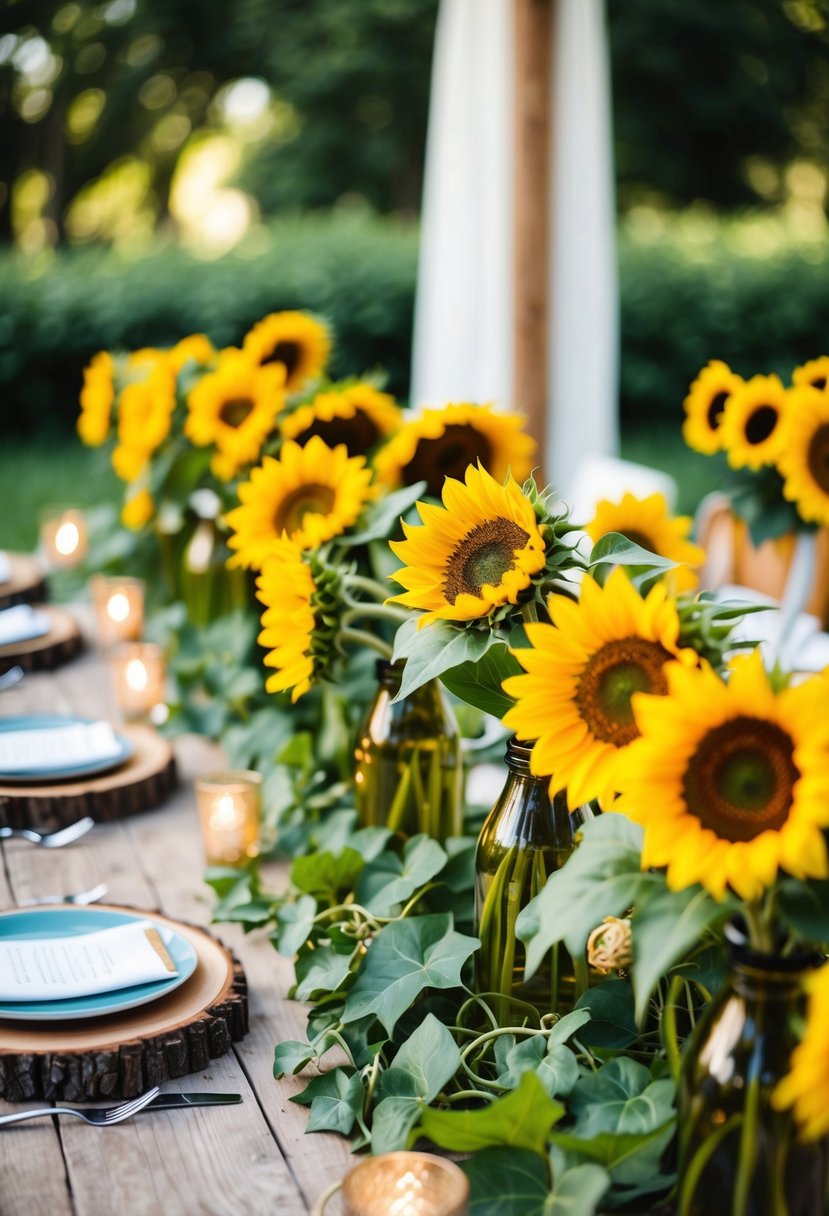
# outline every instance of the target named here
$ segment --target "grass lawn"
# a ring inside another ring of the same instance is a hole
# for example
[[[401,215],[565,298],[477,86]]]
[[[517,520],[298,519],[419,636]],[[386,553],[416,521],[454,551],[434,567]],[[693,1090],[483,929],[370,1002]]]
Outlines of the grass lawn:
[[[103,451],[84,448],[76,438],[54,437],[25,443],[15,440],[0,447],[0,488],[3,505],[0,515],[0,549],[29,552],[37,546],[40,512],[44,506],[61,504],[85,506],[121,499],[122,489]],[[628,459],[666,471],[674,477],[680,487],[679,510],[691,514],[702,496],[716,486],[716,463],[690,451],[684,444],[676,427],[657,428],[628,430],[623,437],[621,454]]]

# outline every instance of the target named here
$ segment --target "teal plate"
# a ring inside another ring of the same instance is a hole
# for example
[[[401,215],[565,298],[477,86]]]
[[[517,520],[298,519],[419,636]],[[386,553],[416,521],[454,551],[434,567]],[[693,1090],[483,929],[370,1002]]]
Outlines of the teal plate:
[[[0,781],[8,783],[69,780],[103,773],[119,766],[133,754],[133,744],[125,737],[116,733],[115,737],[120,749],[118,754],[104,759],[92,760],[71,765],[55,765],[8,773],[0,770]],[[48,729],[80,724],[90,724],[95,720],[68,715],[55,715],[37,714],[0,719],[0,732]]]
[[[131,1009],[165,997],[185,982],[195,971],[198,960],[195,949],[182,935],[172,932],[168,940],[165,926],[166,945],[178,972],[168,980],[138,985],[112,992],[52,1001],[0,1002],[0,1017],[24,1021],[61,1021],[101,1017]],[[153,918],[99,907],[63,906],[13,911],[0,914],[0,937],[20,939],[59,937],[81,935]]]

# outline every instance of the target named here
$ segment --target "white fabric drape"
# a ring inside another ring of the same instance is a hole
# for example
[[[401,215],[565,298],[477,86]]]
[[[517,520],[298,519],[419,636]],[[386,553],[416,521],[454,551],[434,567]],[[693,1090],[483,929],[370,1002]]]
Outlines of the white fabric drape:
[[[508,408],[521,408],[513,399],[513,0],[441,0],[435,47],[413,353],[412,405],[441,404],[451,400],[496,401]],[[574,471],[581,457],[592,451],[613,453],[617,445],[617,356],[618,334],[609,88],[603,0],[556,0],[553,61],[549,381],[551,409],[545,467],[566,498],[572,492]]]

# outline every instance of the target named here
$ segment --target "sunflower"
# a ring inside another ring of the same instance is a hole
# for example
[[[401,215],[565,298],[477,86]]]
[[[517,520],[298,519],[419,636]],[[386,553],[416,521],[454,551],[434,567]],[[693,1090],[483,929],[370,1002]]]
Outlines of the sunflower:
[[[829,1105],[825,1099],[829,1088],[829,967],[825,964],[805,981],[805,986],[809,995],[808,1013],[804,1038],[792,1053],[790,1073],[776,1086],[772,1096],[772,1104],[778,1109],[793,1108],[805,1140],[816,1140],[829,1133]]]
[[[683,436],[687,444],[696,451],[709,455],[721,450],[723,443],[720,429],[726,404],[733,393],[743,385],[743,379],[731,370],[726,363],[712,359],[692,383],[684,403],[686,417],[683,427]]]
[[[280,363],[285,369],[286,378],[285,387],[287,393],[293,393],[302,387],[307,381],[317,379],[324,370],[330,353],[331,341],[328,329],[323,323],[306,313],[295,311],[284,311],[270,314],[256,324],[244,338],[243,349],[257,364]]]
[[[829,356],[821,356],[794,369],[792,376],[794,386],[801,386],[812,387],[820,391],[826,390],[829,385]]]
[[[544,568],[546,561],[545,545],[532,505],[510,476],[502,486],[484,468],[468,467],[464,483],[447,477],[443,490],[443,508],[424,503],[417,503],[423,526],[402,525],[406,540],[389,543],[391,548],[405,565],[392,576],[406,591],[389,599],[424,612],[419,625],[438,619],[465,621],[486,617],[506,603],[515,604],[521,592],[530,586],[532,577]]]
[[[127,385],[122,392],[119,405],[118,444],[112,455],[112,464],[118,476],[127,481],[135,481],[141,475],[150,457],[169,434],[175,403],[175,377],[170,365],[162,361],[154,364],[148,375]]]
[[[783,494],[787,499],[794,502],[799,514],[804,520],[824,525],[829,524],[829,394],[814,388],[802,387],[790,390],[791,407],[781,429],[781,444],[777,463],[784,480]]]
[[[100,446],[106,439],[109,432],[111,411],[115,396],[113,360],[107,351],[100,351],[93,357],[83,373],[83,385],[80,396],[81,413],[77,425],[78,433],[84,444],[91,446]]]
[[[276,416],[284,404],[285,369],[279,364],[258,367],[242,352],[231,348],[220,353],[217,369],[203,376],[187,396],[188,413],[184,428],[185,435],[197,446],[215,445],[216,449],[211,461],[211,469],[218,478],[227,482],[244,466],[258,457],[265,439],[272,429]]]
[[[692,517],[685,516],[671,517],[664,494],[656,493],[644,499],[640,499],[627,492],[619,502],[599,500],[594,517],[584,528],[594,544],[608,533],[617,532],[650,551],[681,564],[668,573],[668,583],[673,592],[692,590],[699,581],[693,570],[705,560],[705,551],[688,540],[692,525]]]
[[[630,704],[633,692],[648,691],[658,695],[667,692],[666,669],[676,660],[685,665],[697,663],[696,652],[679,646],[680,619],[663,583],[656,584],[643,600],[621,568],[614,569],[603,588],[588,575],[582,581],[579,602],[552,595],[547,602],[552,622],[525,625],[531,648],[511,651],[525,671],[504,681],[503,690],[517,701],[503,721],[523,739],[535,740],[530,765],[535,775],[550,775],[552,790],[566,789],[569,807],[574,808],[594,798],[611,798],[617,787],[616,775],[620,759],[639,734]]]
[[[260,645],[270,649],[264,660],[265,666],[278,669],[265,683],[268,693],[292,690],[291,698],[294,703],[318,680],[326,677],[336,657],[335,645],[337,615],[341,606],[339,575],[334,571],[326,570],[312,554],[304,554],[296,542],[283,538],[274,541],[257,582],[257,596],[266,607],[261,619],[263,628],[258,639]]]
[[[272,549],[274,541],[286,535],[304,549],[315,548],[341,533],[356,521],[367,502],[374,496],[370,472],[363,457],[349,458],[344,445],[330,450],[319,437],[313,437],[304,448],[290,440],[285,442],[277,459],[265,456],[262,465],[252,469],[249,481],[240,485],[238,493],[241,505],[227,515],[226,520],[234,534],[227,543],[237,552],[229,559],[228,565],[259,569]]]
[[[198,333],[189,336],[181,340],[167,352],[167,356],[175,372],[180,372],[189,361],[201,366],[206,366],[212,363],[216,356],[216,352],[209,339],[204,334]]]
[[[441,409],[428,409],[402,426],[398,432],[378,453],[374,462],[378,480],[391,488],[426,480],[428,495],[440,498],[445,477],[461,480],[470,465],[479,464],[499,482],[503,482],[508,472],[520,483],[530,473],[536,447],[535,441],[523,431],[524,419],[520,415],[498,411],[490,405],[460,403],[447,405]]]
[[[735,661],[727,684],[708,665],[692,672],[676,666],[667,672],[668,696],[633,698],[634,717],[641,736],[630,748],[619,773],[621,796],[614,807],[645,827],[642,866],[668,866],[668,886],[678,890],[699,883],[720,900],[729,884],[744,900],[756,900],[782,868],[799,879],[829,875],[822,828],[829,824],[829,721],[815,711],[814,681],[776,693],[763,668],[759,651]]]
[[[787,406],[787,391],[777,375],[756,375],[746,382],[730,396],[725,409],[721,425],[722,444],[731,467],[756,469],[774,463],[780,447],[780,424]]]
[[[401,422],[401,413],[392,396],[379,391],[368,383],[357,383],[344,388],[319,393],[306,405],[300,407],[282,421],[280,428],[283,438],[292,439],[303,445],[314,435],[318,435],[330,448],[343,443],[351,456],[365,454],[398,429]]]
[[[139,531],[152,519],[155,509],[152,496],[145,487],[129,494],[121,511],[121,520],[124,526],[131,530]]]

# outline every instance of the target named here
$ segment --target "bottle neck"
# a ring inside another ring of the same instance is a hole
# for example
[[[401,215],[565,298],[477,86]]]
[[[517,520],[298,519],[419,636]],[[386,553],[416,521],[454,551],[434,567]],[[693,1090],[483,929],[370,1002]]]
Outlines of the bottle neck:
[[[534,776],[531,771],[530,762],[532,751],[532,745],[519,740],[514,735],[507,740],[506,755],[506,765],[511,774],[530,778]],[[539,781],[548,779],[545,778],[535,778]]]
[[[378,659],[375,665],[376,677],[381,688],[387,689],[395,693],[399,691],[401,685],[404,667],[403,663],[394,663],[385,659]]]

